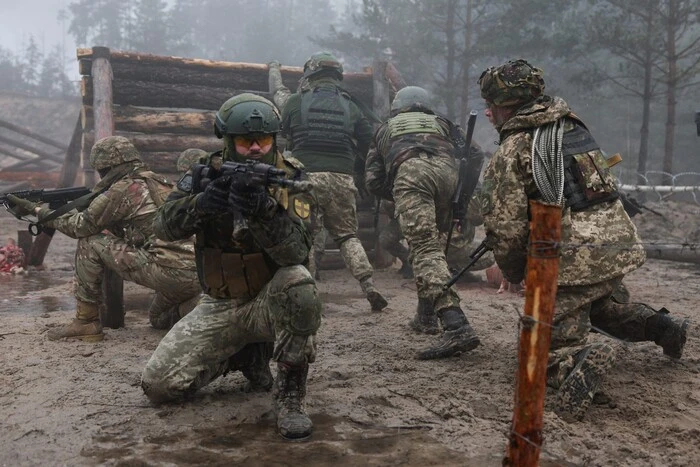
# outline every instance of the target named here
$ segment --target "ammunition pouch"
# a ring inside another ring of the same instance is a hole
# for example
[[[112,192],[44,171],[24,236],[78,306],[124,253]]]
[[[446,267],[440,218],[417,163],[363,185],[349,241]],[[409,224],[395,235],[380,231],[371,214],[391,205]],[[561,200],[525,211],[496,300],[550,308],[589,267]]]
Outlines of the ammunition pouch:
[[[610,164],[605,159],[597,144],[586,128],[577,122],[572,130],[564,133],[562,149],[564,161],[564,196],[566,200],[566,206],[573,211],[581,211],[598,204],[615,200],[620,197],[614,179],[609,169]]]
[[[198,260],[201,261],[200,278],[205,293],[215,298],[226,299],[253,299],[272,278],[274,273],[267,262],[263,253],[259,252],[246,254],[238,253],[226,253],[219,249],[209,248],[198,250]]]

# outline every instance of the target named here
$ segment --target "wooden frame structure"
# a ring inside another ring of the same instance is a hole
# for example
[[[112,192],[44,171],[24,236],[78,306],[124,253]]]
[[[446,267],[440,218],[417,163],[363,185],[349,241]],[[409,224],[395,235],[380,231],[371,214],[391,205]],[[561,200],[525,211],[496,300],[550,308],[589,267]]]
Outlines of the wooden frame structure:
[[[94,186],[96,177],[89,163],[90,150],[97,139],[113,135],[125,136],[131,140],[151,169],[174,180],[176,176],[176,159],[184,149],[195,148],[211,151],[220,149],[222,143],[213,134],[214,116],[221,104],[233,95],[243,92],[252,92],[271,99],[268,87],[268,66],[263,64],[228,62],[113,51],[105,47],[94,47],[89,49],[78,49],[77,56],[82,77],[81,86],[82,105],[79,119],[63,167],[65,178],[78,175],[79,182],[87,186]],[[344,73],[343,86],[381,117],[388,117],[392,95],[405,84],[392,64],[385,62],[376,62],[362,73]],[[377,248],[372,219],[374,202],[369,199],[360,201],[358,208],[360,223],[358,235],[377,267],[387,267],[394,259]],[[123,326],[122,280],[109,274],[104,282],[107,311],[102,314],[103,324],[112,327]],[[283,81],[290,89],[296,89],[303,72],[303,68],[282,66],[281,70]],[[322,268],[339,267],[338,251],[330,250],[324,257]],[[80,166],[80,174],[71,171]],[[327,248],[336,248],[330,241]]]

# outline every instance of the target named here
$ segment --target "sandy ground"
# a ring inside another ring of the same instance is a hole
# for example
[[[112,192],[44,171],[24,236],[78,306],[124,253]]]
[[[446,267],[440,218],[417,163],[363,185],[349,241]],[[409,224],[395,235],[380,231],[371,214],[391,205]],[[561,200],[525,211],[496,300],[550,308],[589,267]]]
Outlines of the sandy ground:
[[[271,395],[242,393],[244,378],[232,373],[199,392],[195,400],[183,405],[151,406],[139,387],[141,371],[164,332],[150,329],[145,310],[152,293],[135,285],[126,288],[126,328],[106,330],[105,342],[94,344],[48,341],[44,334],[49,327],[70,321],[75,309],[71,283],[74,241],[57,233],[47,255],[45,271],[35,271],[26,276],[0,276],[0,465],[110,465],[117,466],[172,465],[393,465],[422,466],[500,465],[511,420],[519,313],[524,299],[516,294],[498,295],[483,282],[459,285],[464,307],[483,344],[468,354],[442,361],[418,362],[412,354],[435,339],[412,333],[407,325],[416,306],[413,282],[400,279],[394,268],[376,272],[376,281],[389,298],[390,306],[384,313],[371,314],[357,284],[346,271],[324,271],[319,286],[325,304],[318,359],[310,371],[307,406],[316,428],[310,442],[286,443],[275,434]],[[619,344],[620,353],[603,389],[612,400],[594,406],[582,422],[566,423],[551,412],[551,392],[545,407],[543,465],[700,466],[700,332],[698,315],[700,287],[700,266],[652,260],[625,280],[634,298],[693,320],[683,361],[669,361],[653,343]],[[660,222],[646,214],[637,218],[646,240],[691,237],[698,227],[698,205],[692,205],[673,221]],[[0,239],[25,227],[4,212],[0,216]]]

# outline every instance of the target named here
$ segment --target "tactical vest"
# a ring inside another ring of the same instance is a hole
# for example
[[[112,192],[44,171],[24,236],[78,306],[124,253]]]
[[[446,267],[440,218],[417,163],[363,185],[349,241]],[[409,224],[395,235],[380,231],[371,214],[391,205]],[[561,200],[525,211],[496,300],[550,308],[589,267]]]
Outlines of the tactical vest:
[[[386,165],[392,172],[396,170],[400,164],[409,158],[408,154],[416,154],[420,152],[426,152],[430,154],[436,154],[441,150],[447,150],[450,154],[454,147],[446,130],[440,125],[438,116],[421,112],[403,112],[388,120],[386,124],[386,130],[379,144],[380,150],[385,156]]]
[[[247,221],[227,213],[216,220],[223,227],[216,233],[232,240],[226,250],[208,247],[205,239],[200,239],[198,233],[195,254],[200,282],[205,293],[215,298],[234,299],[243,302],[253,299],[272,278],[279,267],[255,242],[251,233],[240,234],[240,243],[233,240],[235,232],[247,230]],[[290,217],[308,222],[310,217],[310,205],[303,193],[290,193],[287,188],[275,186],[268,189],[268,193],[285,209]],[[279,155],[277,156],[275,166],[291,173],[300,169]]]
[[[323,152],[332,154],[354,155],[354,147],[353,136],[354,128],[351,120],[350,101],[337,86],[329,84],[322,84],[312,89],[303,92],[301,99],[301,126],[294,131],[292,136],[295,149]]]
[[[582,122],[574,117],[568,121],[563,135],[562,150],[564,166],[564,196],[567,206],[573,211],[581,211],[600,203],[611,201],[619,198],[614,178],[610,172],[608,164],[597,143]],[[573,128],[567,131],[566,128],[573,122]]]

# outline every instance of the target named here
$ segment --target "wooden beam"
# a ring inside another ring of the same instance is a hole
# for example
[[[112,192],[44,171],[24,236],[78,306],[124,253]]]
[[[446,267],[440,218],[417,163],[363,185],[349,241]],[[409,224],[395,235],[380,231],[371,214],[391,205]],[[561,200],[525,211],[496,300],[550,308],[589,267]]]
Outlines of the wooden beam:
[[[544,204],[536,201],[530,201],[530,242],[527,260],[527,269],[525,295],[525,317],[521,324],[513,417],[507,452],[502,465],[525,467],[535,467],[539,465],[539,457],[542,443],[543,415],[547,370],[558,275],[559,265],[559,253],[558,246],[561,234],[561,206]]]
[[[0,142],[4,143],[13,147],[21,149],[36,155],[40,157],[45,158],[51,160],[55,162],[62,163],[62,156],[58,154],[53,154],[40,149],[35,148],[18,140],[2,135],[0,135]]]
[[[34,139],[48,145],[53,146],[63,151],[67,149],[66,145],[62,143],[32,131],[1,119],[0,120],[0,126],[8,129],[20,134]]]
[[[645,248],[648,258],[658,259],[670,261],[683,262],[698,264],[700,264],[700,249],[695,245],[682,246],[670,245],[660,245],[646,244]]]
[[[193,134],[213,134],[215,111],[202,112],[166,110],[131,106],[123,106],[115,105],[113,109],[113,116],[116,132],[160,133]],[[92,107],[84,105],[81,109],[81,120],[83,129],[90,129],[94,128]]]
[[[114,135],[114,126],[112,113],[113,99],[113,91],[112,70],[110,62],[111,50],[105,47],[93,47],[93,61],[91,70],[93,78],[93,90],[94,94],[92,104],[94,115],[94,137],[96,141]],[[103,326],[114,328],[124,327],[123,281],[116,271],[105,268],[103,279],[104,313],[100,313]]]

